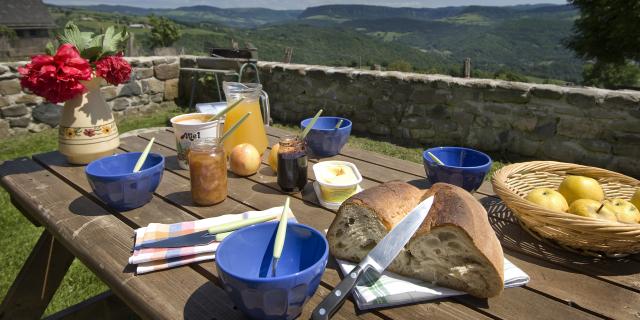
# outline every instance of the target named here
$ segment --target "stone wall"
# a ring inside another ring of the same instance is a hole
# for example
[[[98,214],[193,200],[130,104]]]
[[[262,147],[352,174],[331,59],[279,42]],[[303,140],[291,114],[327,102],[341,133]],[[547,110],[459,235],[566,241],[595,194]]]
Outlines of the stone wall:
[[[159,109],[175,107],[174,101],[178,95],[178,79],[180,67],[177,57],[137,57],[127,59],[133,67],[132,75],[129,82],[114,87],[103,81],[102,94],[117,117],[138,113],[147,114]],[[0,63],[0,138],[31,132],[37,132],[57,126],[61,112],[61,106],[47,102],[42,98],[23,90],[20,85],[17,67],[24,65],[26,61],[20,62]]]
[[[385,137],[420,146],[457,145],[477,148],[510,160],[531,159],[555,160],[587,164],[607,168],[640,177],[640,92],[608,90],[522,83],[483,79],[465,79],[446,76],[395,72],[368,71],[346,68],[261,62],[259,67],[263,84],[271,99],[272,117],[277,121],[298,124],[300,120],[312,116],[320,107],[325,110],[325,115],[341,115],[353,120],[353,132]]]

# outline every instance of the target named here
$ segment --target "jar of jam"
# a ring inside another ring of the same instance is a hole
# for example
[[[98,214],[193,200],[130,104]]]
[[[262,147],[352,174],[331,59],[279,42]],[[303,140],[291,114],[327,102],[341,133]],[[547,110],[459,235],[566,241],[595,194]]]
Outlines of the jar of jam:
[[[307,181],[307,156],[304,141],[297,136],[285,136],[279,142],[280,146],[277,154],[278,162],[277,178],[278,184],[283,191],[288,192],[302,191]]]
[[[228,194],[227,183],[227,161],[223,147],[218,143],[217,139],[211,138],[196,141],[190,145],[189,160],[189,164],[191,183],[191,191],[193,202],[198,205],[206,206],[215,204],[224,201]]]

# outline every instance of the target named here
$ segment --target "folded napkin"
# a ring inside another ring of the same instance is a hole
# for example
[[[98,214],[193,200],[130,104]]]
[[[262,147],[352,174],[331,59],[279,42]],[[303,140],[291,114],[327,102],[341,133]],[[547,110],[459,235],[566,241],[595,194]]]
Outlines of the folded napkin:
[[[210,218],[200,220],[169,224],[152,223],[147,226],[135,230],[133,255],[129,259],[129,264],[133,264],[137,265],[136,270],[137,274],[141,274],[207,260],[213,260],[215,257],[215,252],[220,242],[215,241],[206,245],[175,248],[153,248],[135,249],[139,243],[156,241],[200,231],[205,230],[213,226],[230,222],[246,219],[278,214],[282,213],[283,207],[281,206],[262,211],[250,211],[239,214],[231,214]],[[288,213],[290,221],[295,221],[295,218],[290,210]],[[278,221],[280,217],[276,217],[273,221]]]
[[[359,309],[364,310],[368,309],[386,307],[432,300],[452,296],[463,295],[468,293],[458,291],[451,289],[437,286],[427,282],[402,276],[386,271],[376,280],[373,272],[369,272],[365,273],[354,289],[354,297]],[[530,279],[528,275],[505,258],[504,261],[504,272],[505,288],[515,287],[525,285]],[[348,261],[337,260],[337,261],[344,275],[349,272],[357,265]]]

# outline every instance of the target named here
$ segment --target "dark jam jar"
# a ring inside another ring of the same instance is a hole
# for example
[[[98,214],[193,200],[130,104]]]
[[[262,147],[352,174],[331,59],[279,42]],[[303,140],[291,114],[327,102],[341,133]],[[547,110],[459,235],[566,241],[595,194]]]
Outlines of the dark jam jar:
[[[307,181],[307,156],[303,140],[296,136],[284,136],[279,143],[280,145],[277,156],[278,162],[277,181],[281,189],[286,192],[291,192],[302,191]]]

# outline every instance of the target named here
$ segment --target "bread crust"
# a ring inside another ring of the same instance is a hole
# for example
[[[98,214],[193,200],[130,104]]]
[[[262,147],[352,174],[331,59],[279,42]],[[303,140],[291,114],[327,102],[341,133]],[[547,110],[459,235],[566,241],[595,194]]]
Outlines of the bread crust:
[[[469,292],[476,296],[483,297],[496,296],[502,291],[504,280],[502,247],[488,221],[488,217],[485,209],[472,195],[463,189],[452,185],[441,183],[435,184],[426,192],[404,182],[398,181],[392,181],[363,191],[347,200],[342,205],[327,234],[332,253],[335,257],[354,261],[352,255],[343,254],[342,250],[332,245],[340,241],[350,241],[337,234],[343,211],[354,206],[370,210],[377,220],[385,227],[387,232],[424,199],[435,194],[434,203],[426,219],[418,229],[404,249],[389,267],[390,271],[419,278],[428,281],[427,277],[414,274],[407,274],[406,269],[401,267],[411,259],[409,249],[413,241],[418,241],[420,237],[438,228],[451,226],[463,232],[470,240],[480,254],[481,263],[490,268],[493,275],[486,279],[490,286],[486,292]],[[373,239],[377,242],[381,239]]]
[[[487,260],[495,271],[500,277],[502,283],[504,283],[504,257],[501,245],[497,237],[488,220],[488,215],[484,207],[467,191],[459,187],[450,184],[442,183],[437,183],[425,192],[420,201],[425,199],[432,195],[435,195],[433,204],[428,215],[423,223],[416,232],[412,239],[427,233],[436,228],[451,225],[461,228],[468,236],[480,252]]]
[[[412,185],[401,181],[391,181],[375,187],[367,189],[353,196],[345,201],[342,205],[356,205],[370,208],[377,216],[381,223],[389,230],[395,225],[411,210],[416,206],[424,192]]]

